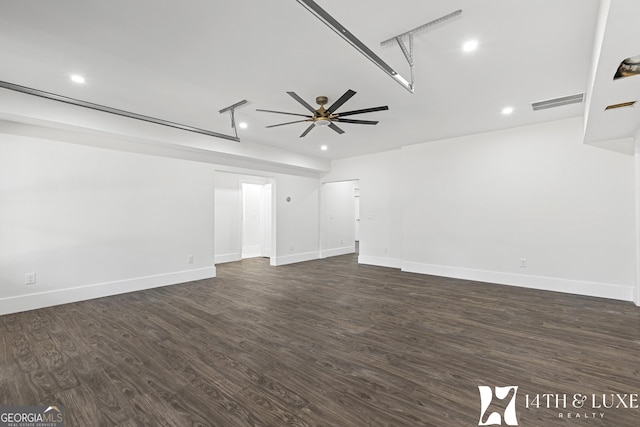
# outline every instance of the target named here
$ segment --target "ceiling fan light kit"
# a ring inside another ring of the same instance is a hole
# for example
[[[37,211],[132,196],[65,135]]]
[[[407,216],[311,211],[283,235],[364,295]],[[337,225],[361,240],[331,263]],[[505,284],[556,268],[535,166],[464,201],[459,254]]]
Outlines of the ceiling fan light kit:
[[[343,118],[347,116],[378,111],[388,110],[388,106],[375,107],[338,113],[337,110],[353,96],[357,93],[349,89],[337,100],[328,108],[324,109],[324,105],[328,103],[328,99],[325,95],[316,97],[316,102],[321,108],[315,109],[294,92],[286,92],[305,108],[311,112],[311,115],[305,114],[285,112],[272,110],[258,109],[256,111],[305,117],[304,119],[267,126],[269,128],[291,124],[305,122],[311,122],[311,124],[299,137],[305,137],[314,127],[328,127],[340,134],[346,133],[335,123],[363,124],[374,125],[379,121],[347,119]]]
[[[381,42],[381,46],[396,42],[401,49],[409,65],[411,74],[411,81],[405,79],[328,13],[312,0],[296,0],[305,8],[362,54],[410,92],[414,93],[415,77],[414,44],[413,39],[415,33],[439,25],[460,15],[463,10],[458,10]],[[305,137],[314,127],[328,127],[340,134],[345,133],[336,123],[364,124],[375,125],[378,121],[346,119],[342,117],[352,115],[384,110],[388,110],[388,106],[376,107],[339,113],[335,112],[356,93],[356,92],[352,90],[348,90],[327,109],[323,106],[329,102],[326,96],[316,96],[316,102],[321,108],[315,109],[294,92],[286,92],[312,114],[308,115],[270,110],[258,109],[256,111],[305,117],[304,119],[267,126],[268,128],[304,122],[311,122],[311,124],[299,137]],[[404,38],[408,39],[408,48],[404,41]]]

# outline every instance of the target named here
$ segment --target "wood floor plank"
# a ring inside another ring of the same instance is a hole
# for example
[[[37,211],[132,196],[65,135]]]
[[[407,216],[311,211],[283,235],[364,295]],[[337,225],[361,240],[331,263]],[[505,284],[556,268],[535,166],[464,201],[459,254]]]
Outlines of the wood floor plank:
[[[478,426],[480,414],[479,385],[495,386],[518,385],[517,414],[520,426],[556,426],[587,425],[587,420],[566,419],[569,409],[525,408],[525,396],[538,393],[627,394],[640,392],[640,310],[631,303],[408,273],[381,267],[358,265],[354,256],[349,255],[272,268],[266,259],[252,259],[217,266],[217,278],[4,316],[0,316],[0,405],[58,404],[64,406],[69,426],[341,426]],[[635,427],[640,424],[640,409],[608,408],[604,419],[588,419],[588,426]],[[507,403],[494,398],[488,411],[504,412]]]

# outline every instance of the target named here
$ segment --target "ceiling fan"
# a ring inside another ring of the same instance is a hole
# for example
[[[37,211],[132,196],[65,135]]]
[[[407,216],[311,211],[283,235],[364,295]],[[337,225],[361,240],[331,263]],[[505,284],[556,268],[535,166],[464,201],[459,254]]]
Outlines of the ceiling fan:
[[[258,111],[306,117],[305,119],[289,122],[266,126],[268,128],[303,122],[313,122],[299,137],[304,137],[316,126],[327,126],[339,134],[345,133],[336,123],[366,124],[375,125],[379,121],[346,119],[342,117],[365,113],[384,110],[388,110],[388,106],[383,106],[337,113],[336,110],[357,93],[352,90],[347,90],[344,94],[329,107],[325,109],[324,106],[328,101],[327,96],[320,96],[316,97],[316,102],[321,108],[315,109],[294,92],[286,92],[313,114],[312,115],[260,109],[255,110]]]

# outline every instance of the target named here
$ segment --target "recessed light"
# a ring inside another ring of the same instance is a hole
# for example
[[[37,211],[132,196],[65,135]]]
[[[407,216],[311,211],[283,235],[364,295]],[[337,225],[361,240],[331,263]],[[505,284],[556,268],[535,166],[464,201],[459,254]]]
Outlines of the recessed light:
[[[238,124],[239,128],[244,129],[248,128],[248,124],[245,122],[241,122]]]
[[[327,145],[323,145],[320,147],[322,151],[326,151],[328,150],[328,146]]]
[[[507,115],[512,114],[514,110],[513,107],[507,106],[502,109],[502,114]]]
[[[464,43],[462,48],[464,52],[471,52],[477,49],[478,45],[478,41],[476,40],[470,40]]]
[[[83,84],[87,81],[85,79],[84,77],[80,75],[74,74],[75,75],[71,75],[70,78],[74,83]]]

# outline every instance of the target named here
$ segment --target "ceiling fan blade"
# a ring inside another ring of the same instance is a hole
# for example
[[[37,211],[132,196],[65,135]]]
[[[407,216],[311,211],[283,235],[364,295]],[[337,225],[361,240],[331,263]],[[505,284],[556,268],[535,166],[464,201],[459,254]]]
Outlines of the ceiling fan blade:
[[[267,126],[265,127],[267,128],[271,128],[285,125],[297,123],[310,121],[310,119],[304,119],[306,120],[301,120],[289,122],[278,124]]]
[[[343,119],[338,118],[336,119],[331,119],[335,122],[346,123],[361,124],[365,124],[374,125],[378,123],[378,121],[363,120]]]
[[[331,114],[335,111],[353,96],[357,93],[356,92],[352,90],[349,89],[337,100],[326,110]]]
[[[317,112],[316,111],[315,109],[300,97],[295,93],[293,92],[287,92],[287,93],[307,109],[313,113]]]
[[[380,106],[382,107],[365,108],[367,109],[356,110],[340,113],[336,113],[336,116],[341,117],[358,114],[377,111],[388,110],[388,106]]]
[[[315,126],[316,125],[312,123],[300,136],[300,138],[301,138],[307,135]]]
[[[327,126],[332,129],[339,134],[341,134],[345,133],[345,132],[332,122]]]
[[[313,117],[311,116],[302,114],[285,112],[270,110],[260,109],[256,109],[256,111],[265,112],[275,113],[282,114],[300,116],[309,118]]]

